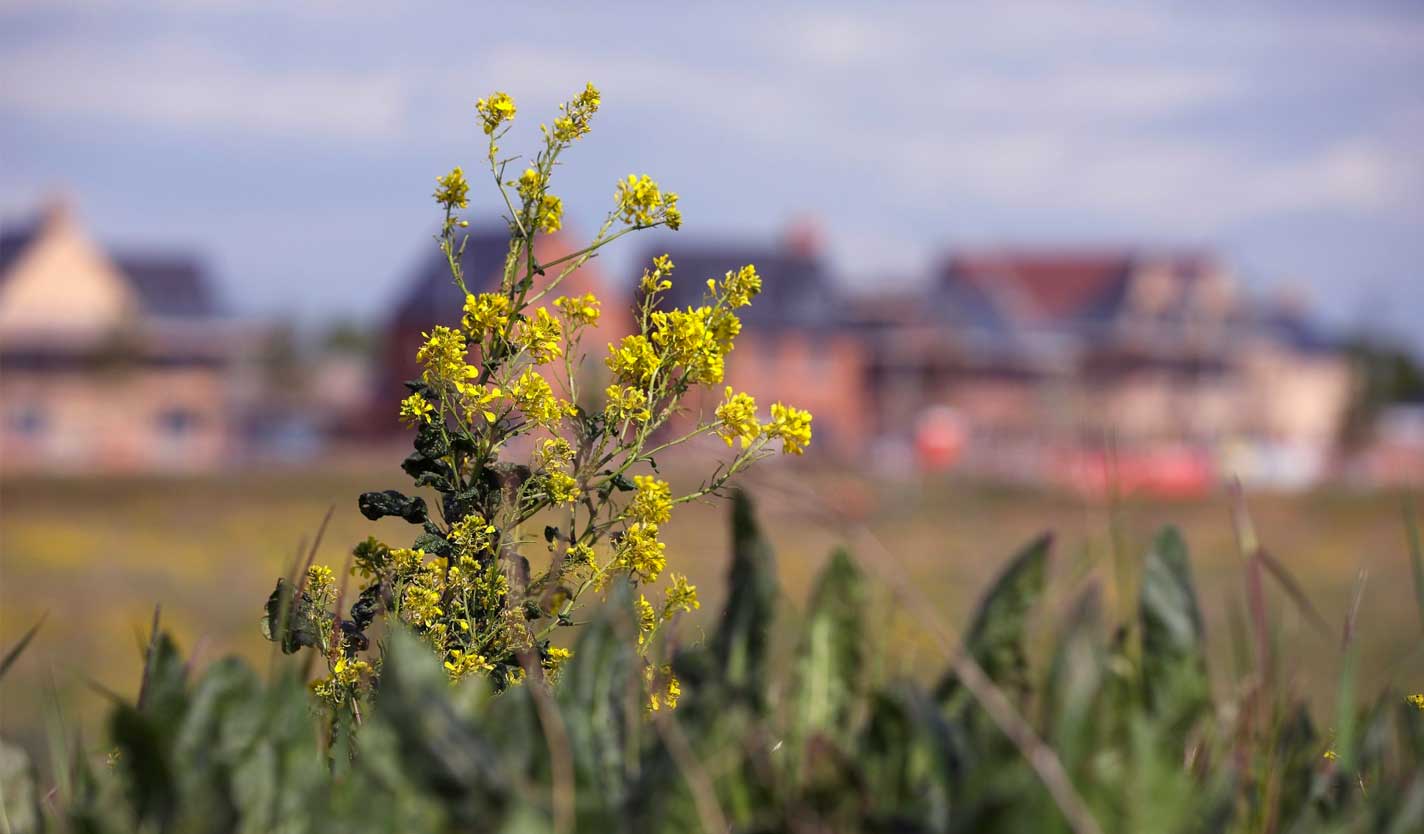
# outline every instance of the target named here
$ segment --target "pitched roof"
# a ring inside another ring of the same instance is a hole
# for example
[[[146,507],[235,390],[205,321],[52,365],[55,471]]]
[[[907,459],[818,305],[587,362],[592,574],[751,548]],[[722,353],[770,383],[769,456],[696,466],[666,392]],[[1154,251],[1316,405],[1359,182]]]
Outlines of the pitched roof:
[[[666,307],[698,306],[701,302],[708,278],[720,278],[729,270],[735,270],[747,264],[754,264],[762,280],[762,290],[750,307],[738,313],[744,325],[752,327],[790,327],[813,328],[834,326],[842,306],[840,297],[820,259],[811,254],[773,246],[719,245],[705,244],[666,249],[675,266],[671,288],[665,297]],[[650,263],[653,256],[665,250],[646,252],[640,263]]]
[[[138,293],[145,314],[163,318],[205,318],[217,315],[220,309],[215,294],[200,263],[195,258],[179,255],[137,254],[116,255],[114,262]]]
[[[39,223],[21,224],[0,226],[0,284],[4,283],[9,273],[9,268],[36,236],[39,231]]]
[[[1124,299],[1134,260],[1130,253],[1118,252],[1033,250],[1021,252],[1009,251],[962,254],[951,257],[946,263],[941,276],[941,285],[947,290],[991,297],[1008,314],[1026,324],[1082,324],[1110,316]]]
[[[432,246],[430,252],[422,257],[396,306],[395,320],[427,328],[432,322],[452,324],[452,317],[460,311],[461,296],[451,277],[446,256]],[[507,251],[509,236],[506,230],[495,226],[471,230],[467,238],[461,262],[467,286],[473,293],[491,287],[500,274]]]
[[[201,263],[191,256],[148,252],[110,255],[115,266],[131,284],[137,294],[144,313],[161,318],[206,318],[220,313],[216,296]],[[0,286],[10,277],[12,267],[26,249],[44,232],[45,224],[57,215],[51,214],[26,223],[9,225],[0,231]]]

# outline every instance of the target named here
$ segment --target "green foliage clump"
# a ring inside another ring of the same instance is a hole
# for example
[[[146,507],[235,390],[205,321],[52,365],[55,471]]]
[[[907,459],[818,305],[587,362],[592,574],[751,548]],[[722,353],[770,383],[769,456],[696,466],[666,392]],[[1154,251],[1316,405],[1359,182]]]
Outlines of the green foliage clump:
[[[1208,684],[1201,622],[1185,545],[1175,530],[1164,530],[1146,555],[1135,620],[1109,631],[1095,589],[1086,590],[1059,618],[1044,610],[1051,546],[1045,537],[1024,548],[985,596],[942,682],[930,691],[908,681],[874,681],[866,658],[881,648],[866,634],[867,579],[847,552],[833,554],[798,625],[790,663],[777,663],[772,635],[786,602],[779,598],[771,550],[745,497],[734,502],[730,597],[709,641],[674,652],[669,663],[684,685],[678,710],[648,713],[630,605],[615,605],[585,627],[557,689],[523,686],[496,694],[488,676],[472,676],[454,686],[422,637],[405,628],[391,631],[378,691],[360,731],[314,719],[304,682],[288,669],[266,683],[235,659],[212,664],[195,682],[170,640],[156,636],[137,703],[115,703],[110,719],[112,751],[102,763],[78,754],[62,766],[44,810],[54,829],[95,832],[364,831],[547,831],[1246,832],[1414,832],[1424,825],[1424,700],[1389,695],[1361,709],[1346,701],[1329,733],[1317,729],[1301,702],[1248,676],[1218,699]],[[1047,654],[1028,649],[1036,623],[1055,635]]]

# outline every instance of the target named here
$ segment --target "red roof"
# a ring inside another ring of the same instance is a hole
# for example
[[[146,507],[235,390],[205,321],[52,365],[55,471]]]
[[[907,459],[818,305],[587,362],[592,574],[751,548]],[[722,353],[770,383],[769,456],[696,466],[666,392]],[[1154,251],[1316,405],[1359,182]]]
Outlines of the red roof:
[[[945,281],[967,283],[989,295],[1011,304],[1019,315],[1037,319],[1071,318],[1088,312],[1121,288],[1127,279],[1134,259],[1129,252],[1059,251],[1036,250],[1031,252],[988,252],[954,256],[950,259],[945,274]]]

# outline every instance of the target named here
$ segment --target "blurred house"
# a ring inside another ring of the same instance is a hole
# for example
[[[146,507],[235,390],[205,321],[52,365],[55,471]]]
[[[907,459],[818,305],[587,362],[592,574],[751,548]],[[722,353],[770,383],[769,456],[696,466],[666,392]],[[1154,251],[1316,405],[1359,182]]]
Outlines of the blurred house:
[[[1260,483],[1297,487],[1325,475],[1351,395],[1351,374],[1348,360],[1313,328],[1301,306],[1256,304],[1244,297],[1230,272],[1205,253],[1009,250],[959,253],[944,261],[928,294],[862,303],[855,325],[872,347],[866,402],[875,404],[877,432],[891,436],[917,430],[929,409],[950,409],[961,432],[962,466],[996,475],[1070,482],[1098,490],[1110,480],[1123,487],[1170,492],[1198,492],[1226,471]]]
[[[0,466],[6,472],[129,472],[208,469],[225,462],[235,446],[237,430],[229,400],[231,367],[237,333],[220,318],[213,291],[199,262],[184,255],[161,252],[115,254],[93,243],[67,206],[55,202],[33,221],[0,228],[0,401],[3,405],[3,425],[0,429]]]
[[[425,340],[423,335],[437,325],[457,327],[462,317],[463,297],[451,276],[446,257],[434,245],[413,271],[396,305],[394,313],[385,325],[374,393],[375,408],[367,421],[366,430],[379,435],[399,429],[396,404],[409,393],[402,384],[421,375],[416,353]],[[557,296],[593,293],[601,300],[600,324],[584,333],[583,344],[593,355],[601,355],[606,342],[615,342],[633,329],[630,295],[626,286],[608,281],[595,261],[589,261],[564,278],[556,290],[539,304],[551,306]],[[461,265],[467,289],[473,293],[497,291],[501,283],[509,239],[508,232],[500,226],[471,229],[465,244]],[[574,252],[579,243],[565,232],[537,236],[535,250],[538,261],[546,263]],[[548,276],[536,276],[530,296],[547,287],[558,273],[552,270]],[[602,364],[584,368],[578,370],[596,383]]]

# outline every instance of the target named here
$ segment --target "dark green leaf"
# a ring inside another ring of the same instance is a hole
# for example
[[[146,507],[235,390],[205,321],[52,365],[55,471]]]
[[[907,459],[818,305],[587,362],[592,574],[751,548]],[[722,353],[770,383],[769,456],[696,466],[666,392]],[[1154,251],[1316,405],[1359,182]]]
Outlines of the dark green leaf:
[[[1185,732],[1193,721],[1209,708],[1209,691],[1205,655],[1203,622],[1194,591],[1187,548],[1176,528],[1167,527],[1159,533],[1146,557],[1140,593],[1140,619],[1142,631],[1142,679],[1145,702],[1149,710],[1161,717],[1178,733]]]
[[[371,520],[377,520],[384,517],[393,516],[399,517],[413,524],[421,524],[427,520],[427,508],[424,500],[419,497],[409,497],[396,490],[388,490],[380,492],[365,492],[358,497],[358,507],[363,516]]]

